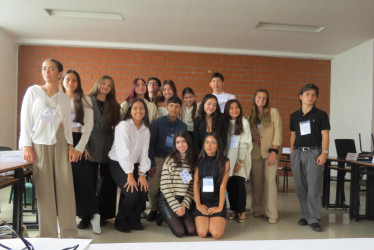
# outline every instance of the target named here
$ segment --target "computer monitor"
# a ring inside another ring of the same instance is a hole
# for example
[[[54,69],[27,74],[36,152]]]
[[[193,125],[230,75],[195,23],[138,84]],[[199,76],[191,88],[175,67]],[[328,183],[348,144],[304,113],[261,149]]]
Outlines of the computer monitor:
[[[353,139],[335,139],[335,143],[337,155],[337,157],[341,159],[345,159],[348,152],[352,153],[356,153],[357,152],[356,150],[355,143]]]

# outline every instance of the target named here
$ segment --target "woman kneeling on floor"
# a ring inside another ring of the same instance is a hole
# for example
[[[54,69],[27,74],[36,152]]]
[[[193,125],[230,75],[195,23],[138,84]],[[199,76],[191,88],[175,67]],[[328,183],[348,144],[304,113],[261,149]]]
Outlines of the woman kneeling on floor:
[[[192,176],[194,165],[194,158],[191,146],[193,145],[188,131],[178,131],[174,138],[174,146],[171,153],[164,163],[161,175],[161,181],[160,185],[161,193],[159,197],[159,211],[169,226],[172,232],[178,237],[185,235],[195,235],[196,231],[193,217],[190,212],[191,205],[193,201],[193,185]]]

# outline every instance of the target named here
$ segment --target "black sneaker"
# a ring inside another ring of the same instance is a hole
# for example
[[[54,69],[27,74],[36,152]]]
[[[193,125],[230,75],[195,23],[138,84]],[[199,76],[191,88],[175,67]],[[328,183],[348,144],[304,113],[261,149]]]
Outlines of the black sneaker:
[[[308,225],[313,229],[311,230],[318,232],[322,232],[322,227],[317,223],[312,223]]]
[[[308,223],[306,219],[302,218],[297,222],[298,225],[303,226],[308,225]]]
[[[89,222],[82,220],[78,223],[77,228],[80,229],[85,229],[89,228],[90,222],[88,221]]]
[[[158,211],[150,211],[150,212],[147,217],[147,221],[155,221],[157,217],[158,213]]]
[[[126,233],[130,233],[131,231],[131,230],[130,226],[126,225],[120,225],[122,226],[116,225],[114,226],[116,230],[122,232]]]

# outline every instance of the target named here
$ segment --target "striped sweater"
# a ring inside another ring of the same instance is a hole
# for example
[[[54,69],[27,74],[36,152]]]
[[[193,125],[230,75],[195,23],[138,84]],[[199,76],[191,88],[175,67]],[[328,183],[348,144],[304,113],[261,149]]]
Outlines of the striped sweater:
[[[185,155],[181,154],[182,158],[182,165],[177,164],[174,160],[168,157],[165,161],[162,169],[160,185],[160,189],[166,199],[168,203],[170,208],[175,212],[182,207],[182,202],[188,210],[193,199],[193,180],[186,184],[181,179],[180,173],[183,169],[187,169],[191,176],[194,177],[190,167],[185,159]],[[180,196],[184,197],[181,203],[179,203],[175,196]]]

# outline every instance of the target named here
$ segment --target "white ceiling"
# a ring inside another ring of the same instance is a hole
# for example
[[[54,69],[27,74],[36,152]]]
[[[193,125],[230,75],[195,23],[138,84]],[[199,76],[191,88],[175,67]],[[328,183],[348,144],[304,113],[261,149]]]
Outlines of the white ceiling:
[[[13,36],[19,44],[44,44],[82,46],[128,48],[186,51],[200,51],[221,53],[287,56],[318,58],[332,58],[338,54],[374,38],[374,0],[100,0],[0,0],[0,28]],[[49,17],[44,8],[98,12],[122,12],[125,21],[98,20],[75,18]],[[327,26],[321,33],[313,33],[282,31],[258,30],[253,29],[260,21],[290,24],[317,25]]]

